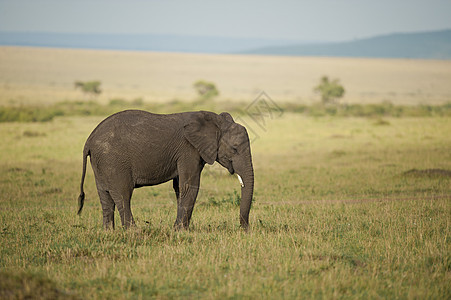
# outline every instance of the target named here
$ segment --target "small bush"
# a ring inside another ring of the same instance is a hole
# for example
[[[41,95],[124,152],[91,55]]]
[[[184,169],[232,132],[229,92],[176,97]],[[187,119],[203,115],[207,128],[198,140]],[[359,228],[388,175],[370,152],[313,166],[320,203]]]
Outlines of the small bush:
[[[214,83],[202,80],[197,80],[193,85],[199,96],[199,98],[203,100],[210,99],[220,94]]]
[[[320,84],[314,88],[314,91],[321,94],[322,103],[325,104],[333,103],[335,102],[344,95],[345,91],[344,87],[340,84],[338,79],[334,79],[331,82],[327,76],[323,76],[320,81]]]
[[[78,88],[82,90],[84,94],[93,95],[95,96],[98,95],[102,92],[100,88],[101,82],[96,80],[97,81],[86,81],[88,82],[76,81],[74,84],[74,85],[76,89]]]

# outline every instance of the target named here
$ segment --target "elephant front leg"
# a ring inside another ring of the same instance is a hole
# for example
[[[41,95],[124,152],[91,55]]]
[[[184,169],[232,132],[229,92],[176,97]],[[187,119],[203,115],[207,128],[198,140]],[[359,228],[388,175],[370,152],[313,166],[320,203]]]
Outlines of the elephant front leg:
[[[187,180],[184,182],[180,179],[179,190],[179,196],[177,200],[177,218],[173,227],[177,230],[182,229],[188,229],[194,206],[198,193],[200,180],[200,176],[196,176],[196,178],[189,178],[192,180]]]

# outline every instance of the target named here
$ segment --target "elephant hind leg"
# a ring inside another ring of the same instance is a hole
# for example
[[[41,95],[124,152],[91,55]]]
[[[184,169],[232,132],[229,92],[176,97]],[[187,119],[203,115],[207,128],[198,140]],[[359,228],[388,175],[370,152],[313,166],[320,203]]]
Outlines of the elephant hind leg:
[[[173,180],[173,188],[176,195],[176,198],[178,204],[179,196],[179,177],[175,177]]]
[[[103,214],[103,224],[105,229],[114,229],[115,226],[114,221],[114,216],[115,204],[110,194],[106,191],[100,190],[98,188],[98,192],[102,208]]]
[[[131,212],[131,208],[130,204],[133,191],[133,187],[121,187],[123,188],[118,188],[114,190],[110,190],[109,192],[119,212],[121,218],[121,222],[123,227],[128,228],[133,225],[136,225]]]

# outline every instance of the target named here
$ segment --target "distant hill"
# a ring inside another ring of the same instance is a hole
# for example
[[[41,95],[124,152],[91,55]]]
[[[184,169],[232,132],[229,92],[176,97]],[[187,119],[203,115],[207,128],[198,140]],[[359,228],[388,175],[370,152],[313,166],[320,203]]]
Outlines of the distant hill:
[[[0,32],[0,45],[11,46],[47,47],[60,48],[79,48],[92,49],[125,50],[150,51],[171,52],[204,53],[231,53],[242,52],[251,49],[269,46],[285,46],[294,44],[297,41],[289,40],[255,39],[194,36],[160,35],[150,34],[88,34],[66,33],[30,32]]]
[[[386,58],[450,59],[451,59],[451,30],[415,33],[399,33],[345,42],[317,44],[264,47],[243,52],[249,54],[274,55],[299,56],[320,56],[343,57],[363,57]]]
[[[368,57],[387,58],[451,59],[451,29],[442,31],[411,33],[400,33],[380,36],[344,42],[324,43],[315,43],[304,41],[239,38],[231,38],[196,36],[159,35],[151,34],[88,34],[66,33],[27,32],[0,32],[0,45],[63,48],[73,48],[146,51],[196,53],[239,54],[250,54],[292,56]]]

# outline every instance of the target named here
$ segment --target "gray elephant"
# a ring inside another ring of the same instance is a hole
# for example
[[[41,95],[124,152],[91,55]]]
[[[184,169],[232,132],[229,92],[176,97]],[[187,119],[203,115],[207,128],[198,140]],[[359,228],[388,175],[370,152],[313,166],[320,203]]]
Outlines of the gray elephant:
[[[114,228],[114,210],[116,206],[120,214],[122,225],[127,228],[135,223],[131,212],[130,201],[134,188],[156,185],[172,180],[177,200],[177,217],[174,225],[175,229],[188,228],[199,188],[201,174],[205,163],[212,164],[217,161],[232,174],[236,173],[241,183],[240,223],[242,228],[248,229],[250,211],[254,186],[254,174],[249,139],[246,128],[234,122],[231,115],[225,112],[218,114],[205,111],[168,114],[157,114],[136,110],[127,110],[113,115],[105,119],[95,128],[86,141],[83,152],[83,167],[80,190],[78,215],[82,211],[85,195],[83,187],[86,172],[87,156],[90,156],[103,213],[104,228]]]

